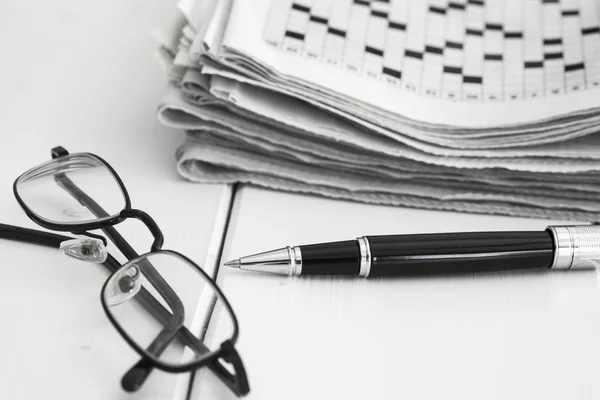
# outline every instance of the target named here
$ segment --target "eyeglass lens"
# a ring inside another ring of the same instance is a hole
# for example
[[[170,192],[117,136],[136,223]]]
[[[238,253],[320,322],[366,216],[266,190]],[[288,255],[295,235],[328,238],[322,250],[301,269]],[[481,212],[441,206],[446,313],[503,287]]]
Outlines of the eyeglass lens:
[[[41,218],[51,223],[70,224],[77,224],[106,219],[118,214],[125,208],[126,200],[118,182],[111,171],[101,160],[90,154],[71,154],[48,162],[30,170],[21,176],[16,182],[16,190],[21,199],[30,210]],[[83,196],[92,199],[105,211],[106,215],[95,215],[90,208],[81,201]]]
[[[208,278],[185,260],[173,253],[157,252],[141,257],[126,264],[109,279],[103,292],[103,300],[108,311],[127,337],[151,357],[171,366],[182,366],[206,357],[220,349],[220,345],[225,341],[233,338],[235,331],[234,317]],[[136,299],[141,290],[146,290],[166,313],[164,318],[158,318],[155,312]],[[194,341],[182,340],[181,334],[184,327],[194,335]]]

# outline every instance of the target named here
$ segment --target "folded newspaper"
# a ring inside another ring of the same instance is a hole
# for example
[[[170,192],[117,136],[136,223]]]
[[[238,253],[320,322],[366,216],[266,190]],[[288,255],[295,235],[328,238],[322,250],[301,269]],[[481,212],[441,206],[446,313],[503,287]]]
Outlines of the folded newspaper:
[[[169,65],[169,84],[157,115],[163,124],[187,130],[186,140],[177,153],[179,172],[190,181],[218,183],[248,183],[283,190],[309,193],[364,202],[424,208],[596,222],[600,216],[600,32],[599,13],[595,0],[533,2],[524,0],[493,1],[462,0],[182,0],[165,26],[156,32],[162,57]]]

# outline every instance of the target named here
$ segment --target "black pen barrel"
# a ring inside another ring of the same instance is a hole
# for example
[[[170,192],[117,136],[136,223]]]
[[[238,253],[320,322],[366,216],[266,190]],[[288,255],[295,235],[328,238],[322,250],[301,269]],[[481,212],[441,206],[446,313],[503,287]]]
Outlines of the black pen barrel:
[[[367,236],[370,253],[370,268],[368,277],[392,276],[408,276],[442,274],[456,274],[541,268],[548,268],[552,265],[554,254],[554,246],[551,234],[547,231],[518,231],[516,232],[478,232],[423,234],[380,236]]]
[[[302,257],[302,275],[342,275],[357,276],[359,271],[360,250],[356,240],[341,241],[300,246]]]

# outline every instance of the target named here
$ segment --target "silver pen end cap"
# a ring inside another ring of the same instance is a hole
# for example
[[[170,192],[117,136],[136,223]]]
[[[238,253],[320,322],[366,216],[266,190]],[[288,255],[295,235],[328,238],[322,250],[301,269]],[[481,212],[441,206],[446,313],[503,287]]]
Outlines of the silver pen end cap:
[[[237,260],[231,260],[227,262],[226,262],[223,264],[227,267],[234,268],[240,268],[241,264],[239,259],[235,259]]]

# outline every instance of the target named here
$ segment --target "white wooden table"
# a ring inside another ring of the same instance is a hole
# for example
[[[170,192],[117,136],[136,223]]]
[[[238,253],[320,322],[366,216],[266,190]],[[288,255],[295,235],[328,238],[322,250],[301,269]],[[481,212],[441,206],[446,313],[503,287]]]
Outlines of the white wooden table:
[[[370,280],[323,278],[299,279],[259,275],[221,268],[217,279],[236,310],[240,325],[239,351],[246,365],[252,389],[248,399],[464,399],[600,399],[596,368],[600,353],[600,292],[596,272],[496,274],[418,279]],[[175,5],[171,0],[107,0],[99,3],[89,0],[58,2],[7,0],[0,3],[0,188],[0,222],[34,228],[12,197],[12,182],[21,172],[48,159],[50,148],[61,144],[72,152],[89,151],[104,157],[116,168],[127,186],[134,206],[151,214],[165,233],[165,247],[177,249],[209,270],[215,268],[231,192],[229,187],[192,185],[179,179],[174,169],[174,153],[183,136],[156,123],[155,111],[165,83],[164,72],[153,57],[155,44],[149,34]],[[120,390],[121,375],[139,359],[107,321],[99,301],[100,288],[107,275],[102,267],[71,260],[49,249],[0,240],[1,267],[0,296],[2,359],[0,366],[0,399],[186,399],[190,376],[154,372],[139,393],[131,395]],[[236,196],[222,260],[281,246],[350,238],[371,234],[494,229],[542,229],[550,222],[381,207],[241,187]],[[227,399],[233,396],[209,373],[199,373],[191,389],[191,399]],[[152,238],[140,223],[127,222],[118,228],[140,253],[148,249]]]

